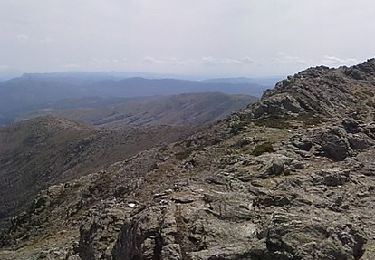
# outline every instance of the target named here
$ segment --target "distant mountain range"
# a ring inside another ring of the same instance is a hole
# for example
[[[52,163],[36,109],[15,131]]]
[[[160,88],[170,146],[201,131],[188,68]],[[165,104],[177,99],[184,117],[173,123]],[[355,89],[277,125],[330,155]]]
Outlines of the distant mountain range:
[[[66,99],[77,99],[97,97],[102,98],[125,98],[158,96],[163,95],[173,95],[185,93],[208,92],[220,92],[228,94],[239,94],[260,97],[265,90],[273,86],[270,82],[266,84],[264,80],[257,83],[257,81],[243,78],[239,79],[220,79],[205,81],[194,81],[171,79],[148,79],[139,77],[122,79],[123,74],[109,73],[46,73],[42,74],[25,74],[20,77],[0,83],[0,125],[4,125],[27,113],[49,107],[49,104]]]
[[[269,85],[273,86],[277,82],[283,79],[285,76],[279,75],[256,77],[216,77],[198,76],[184,75],[164,74],[141,72],[50,72],[46,73],[12,73],[0,74],[0,78],[8,79],[8,80],[21,77],[37,79],[62,79],[85,80],[90,80],[94,81],[101,80],[120,80],[132,78],[159,79],[172,79],[192,81],[199,81],[215,83],[253,83],[261,85]]]

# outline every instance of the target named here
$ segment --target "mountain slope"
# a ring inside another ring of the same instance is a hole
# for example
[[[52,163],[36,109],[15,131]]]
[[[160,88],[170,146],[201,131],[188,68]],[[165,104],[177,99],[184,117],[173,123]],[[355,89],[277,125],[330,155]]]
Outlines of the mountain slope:
[[[38,192],[52,185],[84,176],[93,171],[104,168],[117,161],[128,158],[143,150],[177,140],[191,132],[190,128],[175,128],[166,126],[150,128],[122,128],[115,130],[98,130],[85,125],[64,119],[52,117],[41,117],[31,120],[21,122],[6,128],[0,128],[0,220],[5,221],[16,213],[19,213],[32,202]]]
[[[103,127],[118,126],[152,126],[159,125],[182,126],[200,126],[211,123],[224,118],[230,114],[246,106],[247,104],[254,103],[257,99],[251,96],[239,95],[230,95],[222,93],[212,92],[206,92],[202,93],[193,93],[168,96],[164,96],[122,99],[122,98],[109,99],[91,98],[58,101],[42,110],[26,115],[27,118],[48,114],[62,117]]]
[[[68,183],[50,187],[41,192],[34,204],[23,214],[14,219],[12,227],[3,235],[1,257],[5,259],[45,258],[66,259],[308,259],[371,259],[375,258],[374,186],[375,126],[372,115],[375,109],[371,104],[374,87],[375,59],[350,68],[329,69],[313,68],[292,77],[272,91],[265,94],[261,101],[198,133],[183,141],[169,145],[163,149],[153,149],[142,152],[131,158],[111,165],[102,172],[96,172]],[[359,78],[345,71],[358,70]],[[355,95],[362,93],[360,99]]]

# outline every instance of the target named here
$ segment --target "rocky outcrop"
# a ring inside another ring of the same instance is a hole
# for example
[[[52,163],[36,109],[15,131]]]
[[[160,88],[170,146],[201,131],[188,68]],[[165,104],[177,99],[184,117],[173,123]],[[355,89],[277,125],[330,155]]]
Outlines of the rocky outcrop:
[[[316,114],[326,117],[344,117],[348,115],[354,115],[360,118],[366,118],[368,111],[373,110],[373,88],[375,85],[375,59],[371,59],[366,62],[350,68],[344,67],[337,69],[332,69],[323,66],[308,69],[289,77],[285,80],[277,84],[274,90],[266,91],[261,101],[251,106],[251,112],[253,117],[258,118],[277,114],[282,115],[301,114],[306,113],[311,114]]]

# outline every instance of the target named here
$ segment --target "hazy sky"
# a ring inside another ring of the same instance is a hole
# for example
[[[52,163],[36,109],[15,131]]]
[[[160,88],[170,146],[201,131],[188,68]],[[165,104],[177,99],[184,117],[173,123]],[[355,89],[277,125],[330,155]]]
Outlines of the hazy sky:
[[[331,66],[360,62],[375,55],[375,0],[161,0],[0,0],[0,71],[17,70],[30,72],[57,71],[139,71],[184,74],[226,76],[282,75],[291,73],[313,65],[323,64]]]

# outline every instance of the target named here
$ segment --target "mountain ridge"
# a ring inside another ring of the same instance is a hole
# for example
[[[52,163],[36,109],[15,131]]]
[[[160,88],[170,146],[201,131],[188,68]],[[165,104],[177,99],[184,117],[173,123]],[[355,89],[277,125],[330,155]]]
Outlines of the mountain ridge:
[[[361,110],[359,106],[363,106],[367,107],[370,105],[361,103],[361,98],[371,98],[371,93],[374,85],[375,71],[375,59],[369,59],[368,61],[351,67],[342,67],[334,69],[323,66],[308,69],[276,84],[275,89],[266,91],[263,97],[263,101],[259,104],[254,113],[262,115],[267,112],[267,105],[268,99],[275,102],[287,112],[296,113],[304,113],[313,112],[328,116],[347,115],[352,111],[343,108],[347,106],[353,106],[356,102],[361,104],[357,107],[351,109],[356,110]],[[342,105],[341,109],[337,104]]]

